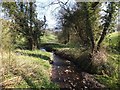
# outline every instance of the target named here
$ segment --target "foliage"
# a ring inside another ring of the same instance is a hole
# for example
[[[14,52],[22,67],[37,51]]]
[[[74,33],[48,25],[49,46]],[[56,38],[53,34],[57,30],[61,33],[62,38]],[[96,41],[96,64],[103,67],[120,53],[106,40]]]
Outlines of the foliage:
[[[120,63],[119,58],[120,56],[119,55],[111,54],[109,56],[109,60],[106,65],[105,67],[106,69],[103,73],[105,74],[101,75],[96,75],[96,79],[105,85],[109,88],[114,90],[115,89],[119,89],[120,86],[119,81],[120,83],[119,78],[119,73],[120,75],[119,67],[119,63],[120,65],[119,61]]]
[[[102,10],[101,7],[103,5],[105,5],[105,3],[95,2],[81,2],[83,3],[78,3],[78,6],[71,9],[71,6],[70,8],[66,6],[65,8],[64,5],[60,11],[60,16],[59,16],[60,21],[59,21],[62,26],[62,34],[60,38],[63,38],[63,40],[66,40],[67,37],[67,43],[71,41],[72,39],[77,41],[74,43],[80,42],[78,43],[84,46],[87,45],[85,46],[91,47],[91,51],[96,50],[96,46],[98,51],[100,47],[100,46],[104,39],[107,33],[114,28],[115,24],[115,22],[114,21],[118,14],[117,10],[118,4],[118,3],[107,2],[106,6],[106,10]],[[101,10],[103,13],[104,11],[104,15],[100,15]],[[63,8],[64,7],[64,10]],[[74,38],[76,39],[73,39]]]
[[[12,32],[12,23],[9,21],[2,19],[0,19],[1,26],[0,35],[0,48],[7,51],[8,50],[14,49],[13,48],[14,34],[14,32]]]
[[[107,48],[108,57],[107,55],[108,59],[108,60],[104,67],[103,75],[96,75],[96,79],[100,81],[100,82],[104,84],[109,88],[114,90],[115,89],[119,89],[120,86],[119,81],[120,83],[119,78],[120,72],[119,68],[120,62],[119,57],[120,59],[119,50],[119,32],[116,32],[108,34],[106,38],[105,39],[104,43],[103,41],[104,46],[108,47]]]
[[[110,31],[110,26],[112,22],[113,16],[114,18],[118,15],[118,11],[117,14],[114,16],[115,11],[116,12],[118,5],[118,3],[110,2],[108,2],[107,9],[105,12],[106,12],[105,16],[103,18],[103,25],[102,23],[103,27],[103,30],[99,40],[97,44],[97,48],[99,51],[100,47],[100,46],[104,39],[108,31],[110,32],[109,29]],[[114,25],[113,26],[114,28]]]
[[[17,32],[18,36],[20,36],[25,37],[23,38],[27,41],[26,42],[28,49],[37,49],[39,47],[40,41],[40,36],[42,35],[42,31],[41,30],[43,26],[46,23],[43,21],[41,21],[37,19],[36,7],[35,2],[25,2],[27,3],[21,2],[4,2],[2,5],[3,9],[4,7],[4,12],[6,12],[11,19],[14,24],[15,27],[14,32]]]

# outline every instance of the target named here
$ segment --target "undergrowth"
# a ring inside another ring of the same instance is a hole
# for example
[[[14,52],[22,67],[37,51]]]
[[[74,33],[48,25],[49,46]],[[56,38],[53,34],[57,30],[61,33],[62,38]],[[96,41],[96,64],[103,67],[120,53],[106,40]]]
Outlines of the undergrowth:
[[[105,66],[105,70],[106,69],[103,73],[103,75],[95,75],[97,80],[104,84],[109,88],[113,90],[119,89],[117,90],[119,90],[120,84],[120,45],[119,47],[120,41],[119,42],[120,38],[120,34],[119,34],[120,32],[116,32],[109,34],[105,39],[105,41],[103,43],[106,47],[108,55],[107,58],[108,56],[107,62]]]
[[[120,78],[119,80],[120,76],[120,72],[119,68],[120,62],[119,58],[120,56],[115,54],[109,54],[108,58],[108,62],[107,63],[105,66],[106,69],[103,73],[103,75],[95,75],[96,79],[100,82],[107,86],[109,88],[113,90],[118,89],[119,89],[120,85],[119,81],[120,83]]]

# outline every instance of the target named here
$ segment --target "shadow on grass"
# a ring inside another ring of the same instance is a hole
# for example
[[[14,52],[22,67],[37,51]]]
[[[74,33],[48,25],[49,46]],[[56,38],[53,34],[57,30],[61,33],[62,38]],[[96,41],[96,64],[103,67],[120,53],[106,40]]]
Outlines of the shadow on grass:
[[[34,57],[39,58],[46,60],[50,60],[51,59],[47,56],[39,54],[31,54],[27,53],[26,55]]]
[[[21,76],[30,87],[32,90],[35,89],[36,90],[37,86],[31,81],[33,80],[28,79],[31,77],[26,77],[28,76],[24,75],[24,73],[18,70],[17,69],[15,73],[13,70],[14,70],[12,66],[10,72],[14,74],[15,75]]]
[[[29,53],[19,52],[15,52],[21,55],[30,56],[37,58],[40,58],[46,60],[50,60],[50,57],[49,57],[45,55],[37,54],[31,53],[33,54]]]
[[[69,47],[67,45],[54,43],[45,43],[41,45],[41,47],[45,47],[58,48],[62,48]]]
[[[28,77],[23,74],[21,74],[22,77],[30,87],[30,88],[35,89],[38,87],[28,78],[30,77]]]

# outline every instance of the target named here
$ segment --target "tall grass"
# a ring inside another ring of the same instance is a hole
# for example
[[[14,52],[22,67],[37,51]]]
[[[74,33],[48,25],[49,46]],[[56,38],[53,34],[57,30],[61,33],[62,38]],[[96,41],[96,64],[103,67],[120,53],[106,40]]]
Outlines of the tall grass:
[[[58,88],[57,85],[53,84],[50,79],[51,73],[51,68],[52,70],[51,66],[46,58],[44,58],[33,56],[29,56],[29,53],[31,53],[35,55],[41,55],[50,56],[50,54],[46,52],[38,51],[19,50],[18,49],[16,53],[11,52],[11,59],[7,53],[5,55],[5,52],[3,57],[2,64],[2,68],[0,69],[0,73],[2,73],[2,79],[0,80],[0,84],[5,88],[40,88],[38,89],[43,88]]]

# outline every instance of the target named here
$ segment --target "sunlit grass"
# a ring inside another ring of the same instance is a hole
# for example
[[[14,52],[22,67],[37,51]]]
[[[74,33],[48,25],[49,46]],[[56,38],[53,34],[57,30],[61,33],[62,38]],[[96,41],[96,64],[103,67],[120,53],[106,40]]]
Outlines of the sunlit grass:
[[[50,79],[51,73],[51,69],[52,69],[51,65],[50,65],[48,60],[45,59],[47,58],[43,58],[46,57],[50,57],[50,53],[38,50],[34,51],[24,50],[16,50],[16,53],[11,52],[10,55],[10,56],[7,54],[2,54],[6,56],[2,56],[2,68],[0,69],[0,73],[2,73],[0,83],[1,85],[2,83],[3,87],[8,88],[57,88],[57,85],[53,84]],[[45,56],[43,57],[38,57],[42,55]],[[29,55],[30,53],[30,57]]]
[[[44,34],[41,38],[41,42],[44,43],[57,42],[57,36],[53,35],[55,34],[50,33],[48,34]]]
[[[45,52],[40,50],[36,50],[32,51],[28,50],[22,50],[18,49],[14,51],[20,52],[26,54],[37,54],[44,55],[50,57],[50,53],[49,52]]]
[[[120,36],[120,32],[113,32],[115,33],[108,34],[105,39],[103,43],[108,46],[118,46],[119,44]]]

